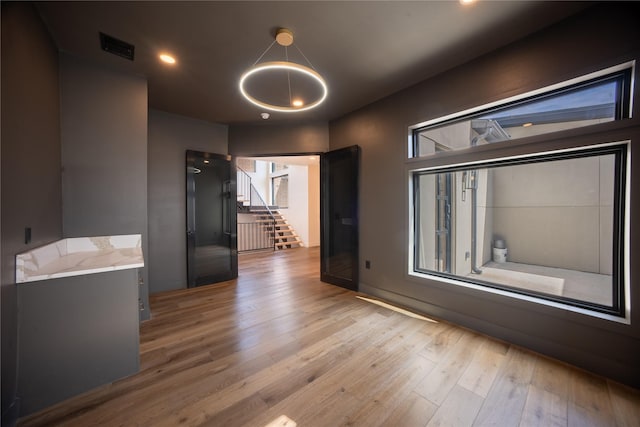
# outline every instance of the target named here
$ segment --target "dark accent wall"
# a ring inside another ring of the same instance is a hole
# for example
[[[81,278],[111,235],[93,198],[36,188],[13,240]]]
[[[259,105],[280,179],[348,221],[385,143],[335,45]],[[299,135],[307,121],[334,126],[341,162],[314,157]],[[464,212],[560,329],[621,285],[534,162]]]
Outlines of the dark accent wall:
[[[138,274],[136,268],[100,273],[59,278],[23,284],[18,290],[19,312],[19,394],[21,398],[20,416],[24,417],[71,397],[139,372],[139,349]]]
[[[640,28],[637,24],[639,9],[636,3],[606,3],[598,4],[577,15],[513,44],[425,81],[330,123],[331,150],[356,144],[362,146],[360,201],[360,261],[371,260],[372,269],[361,268],[360,290],[415,308],[430,314],[535,350],[640,388],[640,309],[640,268],[634,260],[640,252],[640,230],[634,219],[640,206],[640,171],[635,170],[640,138],[637,118],[567,133],[567,137],[548,142],[542,137],[501,149],[500,154],[520,154],[532,147],[549,147],[599,141],[632,139],[632,172],[630,256],[631,262],[631,324],[625,324],[529,302],[425,279],[417,279],[407,274],[409,219],[409,172],[416,163],[407,160],[408,126],[526,92],[635,59],[640,59]],[[482,154],[472,150],[456,155],[455,161],[470,161],[499,148],[488,147]],[[431,162],[446,164],[448,153]],[[638,112],[637,83],[634,106]]]
[[[18,410],[16,402],[17,390],[17,296],[15,280],[15,254],[62,238],[60,159],[60,117],[57,49],[32,5],[28,3],[2,2],[2,61],[1,94],[2,125],[1,136],[1,230],[1,261],[2,365],[1,379],[2,385],[2,426],[11,425],[16,421]],[[24,240],[24,227],[32,227],[32,241],[26,245]]]
[[[150,262],[147,241],[147,83],[144,78],[112,71],[66,54],[60,54],[61,119],[63,203],[63,237],[73,237],[129,234],[142,234],[142,243],[145,256],[145,267],[140,269],[143,282],[140,288],[140,296],[144,305],[140,319],[149,318],[148,301],[148,273]]]
[[[233,126],[229,127],[229,153],[233,156],[241,156],[283,154],[308,153],[319,153],[329,151],[329,133],[328,122],[311,122],[295,124],[274,124],[268,123],[257,125]]]
[[[148,133],[149,137],[148,152],[148,195],[150,280],[149,289],[151,294],[171,290],[187,288],[186,245],[186,182],[185,159],[186,150],[192,150],[227,155],[227,126],[216,124],[155,110],[149,110]]]

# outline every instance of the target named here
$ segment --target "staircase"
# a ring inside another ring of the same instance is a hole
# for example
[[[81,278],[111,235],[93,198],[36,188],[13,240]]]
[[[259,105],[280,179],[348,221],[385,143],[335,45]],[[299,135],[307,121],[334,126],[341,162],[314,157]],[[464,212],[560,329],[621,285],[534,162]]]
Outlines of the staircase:
[[[271,248],[270,249],[277,250],[297,248],[304,246],[296,232],[283,216],[277,211],[277,207],[267,205],[252,184],[249,176],[238,167],[238,181],[237,210],[238,214],[250,214],[254,219],[249,223],[238,223],[238,251],[246,251]]]
[[[273,236],[274,242],[274,248],[278,250],[302,247],[303,245],[299,237],[293,228],[282,215],[276,210],[271,210],[270,213],[267,211],[251,211],[252,215],[256,218],[256,222],[260,223],[263,225],[265,233],[269,233],[270,236]]]

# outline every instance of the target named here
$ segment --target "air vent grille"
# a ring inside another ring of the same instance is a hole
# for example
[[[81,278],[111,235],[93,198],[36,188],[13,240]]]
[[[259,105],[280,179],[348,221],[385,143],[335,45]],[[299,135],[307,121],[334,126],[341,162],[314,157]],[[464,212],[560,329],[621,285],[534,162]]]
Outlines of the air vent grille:
[[[134,54],[135,46],[131,44],[108,35],[100,32],[100,36],[101,48],[105,51],[133,61],[134,59]]]

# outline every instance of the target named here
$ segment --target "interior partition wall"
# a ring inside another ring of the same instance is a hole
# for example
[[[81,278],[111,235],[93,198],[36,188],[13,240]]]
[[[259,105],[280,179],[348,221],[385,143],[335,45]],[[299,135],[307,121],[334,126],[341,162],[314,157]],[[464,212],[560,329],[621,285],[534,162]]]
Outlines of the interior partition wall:
[[[526,38],[440,74],[330,123],[331,149],[357,144],[362,147],[360,191],[360,264],[370,260],[370,268],[360,268],[359,290],[531,349],[635,386],[640,386],[640,367],[637,362],[640,346],[640,304],[639,266],[630,262],[628,280],[630,312],[622,322],[503,295],[453,285],[442,281],[412,276],[409,262],[413,256],[409,239],[411,235],[411,171],[471,163],[498,157],[510,157],[603,144],[629,141],[629,190],[625,207],[632,215],[640,209],[640,175],[636,169],[639,132],[637,83],[631,94],[633,101],[630,117],[621,121],[594,123],[585,128],[559,130],[555,136],[533,135],[508,144],[486,144],[473,150],[469,147],[456,153],[446,152],[427,162],[417,158],[409,158],[411,126],[486,104],[496,102],[638,59],[640,55],[640,30],[634,21],[639,7],[631,3],[608,3],[594,5],[575,17],[562,21]],[[631,223],[626,232],[629,257],[633,260],[640,249],[640,230]],[[482,196],[478,193],[478,207],[488,210],[497,208],[495,191],[482,203]],[[488,255],[486,243],[496,237],[486,236],[477,254],[478,268]],[[451,192],[461,199],[462,169]],[[517,206],[514,198],[500,201],[504,208],[500,215]],[[509,239],[506,244],[513,257],[528,256],[515,246],[510,246]],[[505,180],[492,172],[479,181]],[[485,217],[484,222],[486,231],[497,226],[493,224]],[[631,73],[634,82],[639,80],[636,66]],[[483,224],[482,211],[478,209],[478,224]],[[467,250],[455,256],[464,260]],[[457,241],[452,233],[452,246]]]

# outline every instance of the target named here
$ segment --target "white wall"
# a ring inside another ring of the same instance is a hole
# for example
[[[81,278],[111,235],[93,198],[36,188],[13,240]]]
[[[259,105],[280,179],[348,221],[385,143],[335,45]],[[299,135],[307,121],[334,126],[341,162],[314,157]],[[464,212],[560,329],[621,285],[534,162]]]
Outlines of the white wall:
[[[271,204],[270,185],[269,171],[270,169],[270,162],[258,160],[256,160],[256,165],[255,172],[246,172],[251,178],[251,183],[259,193],[266,203],[269,205]]]
[[[471,272],[471,222],[472,190],[465,188],[463,192],[465,174],[462,171],[453,173],[452,182],[453,194],[454,202],[452,208],[452,239],[454,258],[452,268],[453,274],[464,276]],[[466,180],[469,181],[470,170],[466,172]]]
[[[287,164],[288,168],[271,174],[271,162],[256,159],[256,172],[247,172],[254,186],[260,193],[267,204],[272,205],[271,184],[271,177],[289,175],[288,190],[288,207],[278,209],[299,236],[305,247],[320,246],[320,177],[319,164],[303,165],[288,164],[285,157],[280,157],[277,162]]]
[[[310,247],[319,246],[320,244],[320,169],[318,164],[308,166],[308,230],[308,240],[306,246]]]
[[[288,222],[295,230],[304,246],[308,246],[309,238],[309,205],[308,182],[308,168],[305,166],[293,165],[289,165],[288,170],[280,172],[276,175],[289,175],[289,193],[288,208],[284,209],[279,209],[280,213],[285,216]]]

